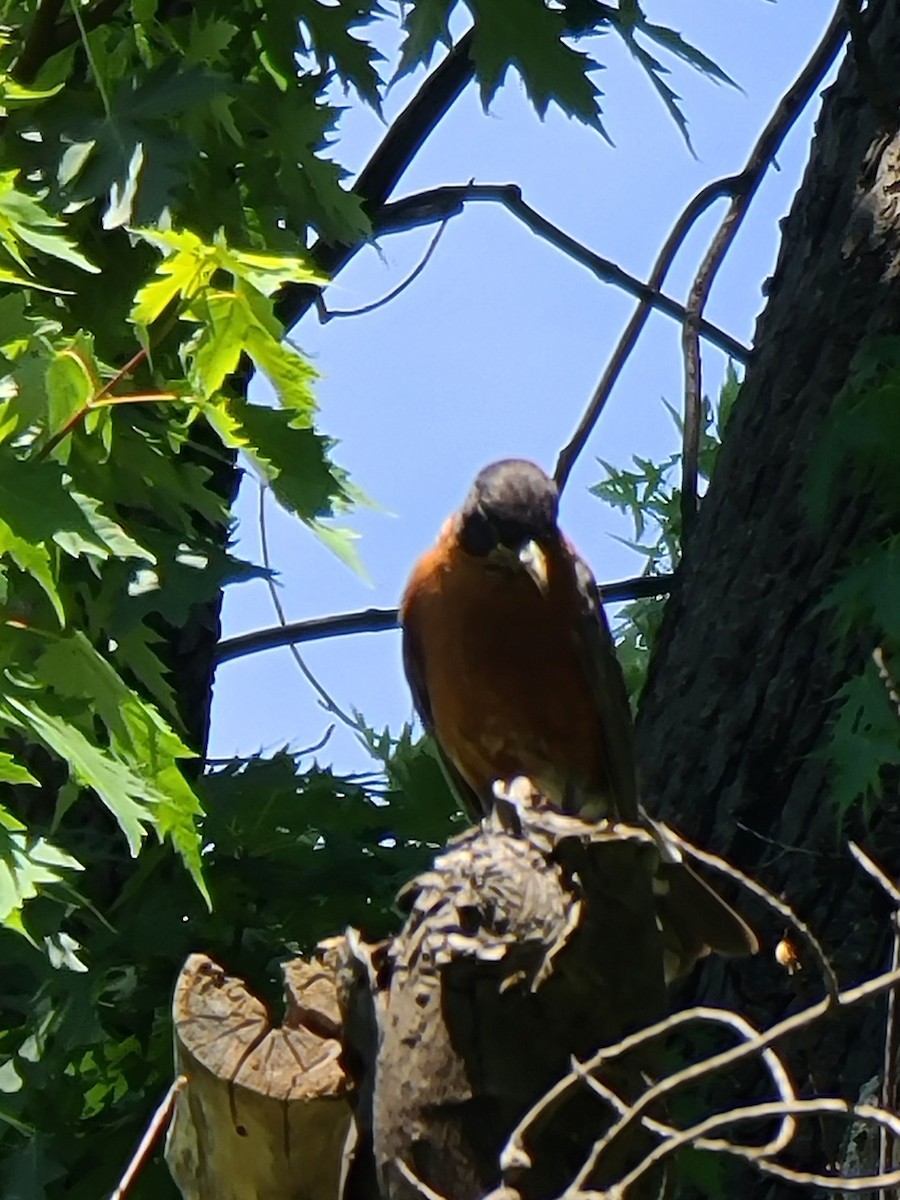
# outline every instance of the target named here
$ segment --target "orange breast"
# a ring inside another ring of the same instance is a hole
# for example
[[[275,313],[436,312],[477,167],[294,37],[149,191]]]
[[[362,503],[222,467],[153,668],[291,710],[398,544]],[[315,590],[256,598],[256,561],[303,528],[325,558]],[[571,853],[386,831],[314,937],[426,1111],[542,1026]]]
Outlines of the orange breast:
[[[544,595],[524,572],[499,569],[444,543],[421,561],[407,590],[402,616],[419,652],[437,740],[466,780],[477,792],[490,800],[493,781],[523,774],[560,802],[570,788],[592,792],[605,785],[599,735],[599,720],[578,642],[579,602],[570,559],[558,548],[548,554],[549,589]]]

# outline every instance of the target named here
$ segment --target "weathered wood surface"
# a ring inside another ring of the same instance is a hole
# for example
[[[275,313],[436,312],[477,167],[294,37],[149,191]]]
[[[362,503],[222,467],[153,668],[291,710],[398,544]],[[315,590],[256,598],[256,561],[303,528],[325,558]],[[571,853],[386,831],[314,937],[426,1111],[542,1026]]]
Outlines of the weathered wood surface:
[[[442,1195],[461,1200],[483,1196],[500,1182],[500,1155],[515,1122],[569,1070],[572,1056],[582,1058],[660,1016],[665,1004],[662,943],[651,890],[656,848],[640,841],[599,841],[597,827],[547,813],[530,815],[526,837],[506,829],[496,815],[482,829],[457,838],[413,888],[408,923],[384,956],[378,994],[381,1033],[374,1084],[373,1139],[375,1170],[381,1194],[394,1200],[417,1195],[399,1164]],[[569,1182],[610,1113],[587,1089],[526,1142],[532,1165],[508,1178],[522,1197],[553,1196]],[[653,1057],[627,1061],[609,1081],[622,1093],[634,1094]],[[609,1158],[610,1171],[646,1146],[642,1136]]]
[[[192,955],[179,976],[173,1005],[177,1072],[189,1080],[178,1098],[166,1148],[167,1165],[186,1200],[332,1200],[337,1196],[343,1149],[351,1118],[346,1077],[339,1063],[340,1043],[334,1036],[341,1029],[333,973],[326,964],[297,962],[285,967],[288,1012],[282,1028],[272,1028],[265,1008],[242,984],[203,955]]]

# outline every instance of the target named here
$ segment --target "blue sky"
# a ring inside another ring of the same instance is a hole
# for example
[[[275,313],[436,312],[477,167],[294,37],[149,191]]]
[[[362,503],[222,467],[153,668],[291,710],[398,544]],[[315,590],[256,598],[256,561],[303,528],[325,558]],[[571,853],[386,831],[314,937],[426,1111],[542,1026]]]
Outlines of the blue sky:
[[[352,516],[370,584],[355,576],[270,499],[266,524],[283,602],[290,620],[397,603],[409,570],[482,465],[500,457],[525,456],[551,469],[580,416],[635,302],[534,237],[505,210],[484,203],[451,220],[426,270],[399,298],[370,315],[320,324],[311,312],[292,335],[319,369],[320,428],[340,441],[335,457],[379,506]],[[716,85],[673,60],[670,78],[688,118],[697,158],[692,156],[645,76],[613,35],[596,40],[605,127],[615,145],[552,109],[543,123],[535,116],[513,71],[485,116],[474,87],[462,96],[401,181],[395,197],[447,183],[519,183],[526,201],[563,230],[640,277],[645,277],[676,215],[705,182],[741,169],[759,130],[816,45],[833,11],[819,0],[668,0],[644,5],[650,17],[680,31],[736,80],[742,91]],[[560,521],[602,582],[638,573],[642,561],[612,535],[630,536],[629,524],[586,491],[604,475],[598,457],[626,466],[634,454],[659,458],[674,450],[678,437],[662,400],[681,408],[682,376],[679,326],[654,314],[566,488]],[[222,663],[216,675],[210,755],[216,757],[310,746],[333,724],[285,648]],[[765,180],[715,285],[706,316],[749,345],[778,246],[778,226],[803,173],[818,100],[800,118]],[[397,728],[412,715],[395,632],[342,638],[302,647],[304,659],[341,706],[360,709],[370,724]],[[385,295],[416,266],[434,234],[422,229],[385,239],[357,255],[326,293],[329,308],[357,308]],[[277,623],[267,588],[258,580],[228,589],[223,610],[223,636]],[[334,153],[347,168],[358,170],[384,132],[381,122],[350,95]],[[667,292],[682,300],[724,208],[722,201],[696,225],[666,283]],[[239,494],[239,554],[259,562],[258,489],[248,476]],[[368,761],[349,733],[339,728],[317,757],[341,770],[364,770]],[[726,364],[722,353],[705,348],[704,389],[715,396]],[[398,112],[422,78],[405,80],[388,98],[387,117]]]

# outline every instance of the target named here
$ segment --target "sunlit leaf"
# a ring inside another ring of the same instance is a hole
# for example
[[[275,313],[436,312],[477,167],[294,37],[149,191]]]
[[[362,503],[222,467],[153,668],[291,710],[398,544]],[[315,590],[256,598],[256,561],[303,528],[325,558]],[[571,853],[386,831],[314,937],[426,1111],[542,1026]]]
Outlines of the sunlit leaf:
[[[0,924],[21,932],[20,922],[11,922],[10,918],[15,914],[19,914],[27,901],[33,898],[49,886],[60,882],[60,871],[80,871],[83,867],[76,859],[43,838],[31,839],[24,832],[8,831],[0,822]]]
[[[36,198],[16,188],[17,174],[16,170],[0,171],[0,245],[14,262],[28,275],[32,273],[29,263],[32,251],[61,260],[90,273],[97,273],[99,268],[92,264],[68,237],[58,231],[66,227],[65,222],[47,212]]]

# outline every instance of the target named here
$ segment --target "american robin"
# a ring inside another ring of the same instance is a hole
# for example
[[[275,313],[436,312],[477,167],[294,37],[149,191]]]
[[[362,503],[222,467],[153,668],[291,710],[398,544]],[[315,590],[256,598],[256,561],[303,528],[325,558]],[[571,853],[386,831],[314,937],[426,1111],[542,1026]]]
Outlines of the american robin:
[[[602,818],[651,828],[664,843],[664,834],[639,807],[631,712],[622,674],[593,574],[558,528],[558,491],[553,481],[533,462],[511,459],[493,463],[479,473],[460,510],[447,519],[435,544],[416,563],[400,604],[404,665],[417,710],[427,730],[433,733],[451,781],[469,815],[477,819],[492,808],[495,782],[526,776],[551,806],[592,820]],[[686,962],[712,950],[727,954],[750,954],[758,947],[752,931],[723,900],[662,844],[662,868],[657,884],[661,922]]]

